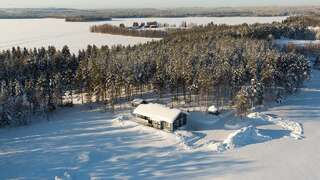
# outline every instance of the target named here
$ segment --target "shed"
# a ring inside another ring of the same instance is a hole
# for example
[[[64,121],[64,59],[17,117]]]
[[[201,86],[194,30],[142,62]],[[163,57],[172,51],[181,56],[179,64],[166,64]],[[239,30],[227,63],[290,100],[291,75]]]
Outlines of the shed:
[[[136,117],[136,119],[138,122],[148,126],[167,131],[172,132],[178,128],[183,126],[186,125],[187,121],[187,116],[185,113],[178,109],[172,109],[160,104],[141,104],[135,109],[133,113]]]
[[[215,115],[219,115],[219,110],[213,105],[214,106],[210,106],[208,109],[208,113],[211,114]]]
[[[131,100],[131,105],[134,107],[136,107],[140,105],[141,104],[148,104],[148,103],[146,100],[142,99],[138,99],[140,98],[136,99],[135,98],[132,102]]]

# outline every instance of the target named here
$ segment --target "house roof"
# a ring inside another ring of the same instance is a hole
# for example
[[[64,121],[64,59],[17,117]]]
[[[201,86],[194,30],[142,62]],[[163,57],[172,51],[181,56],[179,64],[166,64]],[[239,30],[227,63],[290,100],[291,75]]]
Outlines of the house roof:
[[[219,110],[213,105],[214,106],[210,106],[208,109],[208,112],[215,113]]]
[[[141,104],[134,110],[133,114],[145,116],[150,118],[151,120],[161,122],[159,121],[164,121],[169,123],[173,123],[178,117],[182,112],[181,110],[177,109],[172,109],[160,104]]]
[[[130,101],[135,104],[140,104],[146,101],[144,99],[136,98],[138,99],[134,99],[133,101]]]

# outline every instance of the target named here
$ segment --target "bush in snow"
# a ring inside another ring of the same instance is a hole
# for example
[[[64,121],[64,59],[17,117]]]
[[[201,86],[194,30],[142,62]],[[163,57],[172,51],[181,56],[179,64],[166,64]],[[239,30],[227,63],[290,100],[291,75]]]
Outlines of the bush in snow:
[[[28,120],[25,111],[22,111],[27,107],[24,107],[22,100],[19,98],[14,99],[16,100],[11,100],[4,97],[6,96],[1,96],[0,99],[0,127],[8,126],[13,125],[24,125],[28,124]]]

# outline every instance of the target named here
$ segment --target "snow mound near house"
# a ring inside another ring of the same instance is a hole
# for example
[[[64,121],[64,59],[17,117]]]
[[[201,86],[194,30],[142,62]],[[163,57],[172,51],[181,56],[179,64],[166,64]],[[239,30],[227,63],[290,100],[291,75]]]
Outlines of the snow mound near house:
[[[198,150],[213,151],[222,152],[227,150],[236,148],[241,147],[246,145],[259,143],[271,140],[272,138],[268,136],[265,136],[259,133],[259,131],[256,127],[252,126],[248,126],[238,130],[230,134],[224,141],[220,142],[213,141],[201,142],[206,134],[196,133],[197,132],[184,131],[180,130],[175,132],[176,137],[183,149],[188,150]]]
[[[213,113],[217,113],[218,111],[218,110],[215,106],[211,106],[208,108],[208,112]]]
[[[131,122],[127,120],[129,120],[129,116],[125,115],[118,115],[114,120],[113,118],[112,123],[113,125],[126,126],[131,124]]]
[[[260,134],[258,129],[256,127],[252,126],[248,126],[238,130],[228,136],[228,138],[223,141],[223,145],[225,148],[226,149],[231,149],[251,144],[260,143],[266,141],[271,140],[271,137],[262,135]]]
[[[175,135],[178,142],[181,142],[179,143],[183,148],[183,149],[187,150],[191,150],[195,149],[199,147],[200,146],[195,143],[204,137],[202,136],[205,136],[199,133],[195,133],[190,131],[182,130],[178,130],[174,132],[174,136]]]
[[[208,144],[208,145],[212,150],[220,152],[227,150],[232,149],[239,147],[245,146],[246,145],[260,143],[271,140],[272,138],[268,136],[265,136],[259,133],[259,131],[256,127],[252,126],[248,126],[240,129],[230,134],[223,142],[217,143]]]
[[[302,124],[299,123],[294,121],[289,120],[285,120],[279,117],[274,116],[266,114],[255,112],[257,113],[252,113],[247,116],[250,118],[257,119],[261,119],[275,124],[281,127],[286,130],[289,130],[290,132],[290,137],[294,138],[295,139],[302,139],[303,137],[303,128]]]

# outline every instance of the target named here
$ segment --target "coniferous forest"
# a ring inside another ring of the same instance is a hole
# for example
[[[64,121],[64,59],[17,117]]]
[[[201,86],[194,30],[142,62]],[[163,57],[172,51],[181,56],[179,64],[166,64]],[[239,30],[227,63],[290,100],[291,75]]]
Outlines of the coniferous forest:
[[[314,33],[309,30],[304,25],[270,24],[240,25],[236,26],[218,25],[211,24],[177,32],[171,32],[163,40],[132,46],[97,47],[93,45],[72,55],[66,45],[63,49],[57,49],[53,47],[34,49],[26,49],[18,46],[0,53],[0,126],[28,123],[28,117],[36,113],[48,114],[60,106],[72,106],[74,94],[79,95],[84,103],[89,103],[93,101],[102,102],[112,109],[119,101],[120,97],[130,100],[136,92],[142,94],[153,89],[161,97],[168,92],[173,96],[172,101],[177,100],[179,94],[186,101],[193,101],[192,96],[195,95],[201,98],[212,98],[216,101],[234,106],[240,114],[252,107],[263,103],[295,92],[310,75],[310,65],[305,57],[295,52],[283,52],[273,46],[272,39],[284,37],[295,38],[314,39]]]

